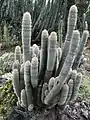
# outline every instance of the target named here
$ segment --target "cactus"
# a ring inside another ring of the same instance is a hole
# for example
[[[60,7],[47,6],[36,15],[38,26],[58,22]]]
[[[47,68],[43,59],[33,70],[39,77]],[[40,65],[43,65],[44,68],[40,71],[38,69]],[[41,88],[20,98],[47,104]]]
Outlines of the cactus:
[[[24,89],[25,88],[24,79],[24,64],[22,64],[20,70],[20,90]]]
[[[48,31],[47,30],[43,30],[42,32],[41,41],[41,45],[40,58],[40,63],[39,74],[39,78],[40,80],[38,81],[42,80],[45,73],[47,62],[47,51],[48,37]]]
[[[25,89],[22,89],[21,92],[21,106],[23,107],[27,107],[27,98]]]
[[[68,97],[67,95],[66,105],[71,99],[71,97],[73,93],[73,86],[74,88],[73,84],[74,86],[73,79],[70,79],[68,83],[69,88]]]
[[[84,29],[87,30],[88,30],[88,24],[86,20],[85,23]]]
[[[38,58],[37,57],[33,57],[31,63],[31,83],[33,87],[33,88],[38,86]]]
[[[16,46],[15,51],[15,61],[18,60],[20,64],[21,62],[21,50],[20,46]]]
[[[77,69],[79,62],[80,59],[83,53],[84,46],[86,42],[89,35],[89,33],[86,29],[83,33],[81,40],[78,46],[77,53],[75,57],[75,59],[72,67],[73,69]]]
[[[63,32],[62,34],[63,26],[63,21],[61,19],[58,26],[58,37],[59,43],[59,47],[62,48],[62,42]]]
[[[71,100],[75,100],[77,96],[78,91],[80,86],[80,84],[82,80],[82,74],[81,73],[77,73],[77,76],[75,81],[74,82],[73,93],[71,97]]]
[[[60,106],[65,105],[71,100],[77,99],[76,98],[79,89],[82,76],[76,69],[72,69],[76,55],[77,55],[79,47],[80,47],[80,53],[81,53],[83,46],[83,44],[86,38],[88,33],[87,31],[83,33],[83,38],[80,42],[80,34],[78,30],[74,30],[75,28],[76,23],[77,19],[77,9],[75,5],[70,8],[70,10],[68,20],[68,26],[66,38],[64,47],[63,52],[61,48],[57,46],[57,36],[56,32],[51,32],[50,36],[48,35],[48,31],[43,29],[41,39],[41,48],[34,44],[33,46],[30,45],[31,41],[30,33],[28,32],[31,32],[31,26],[28,27],[28,25],[31,25],[31,19],[30,14],[26,12],[24,15],[22,24],[22,34],[23,54],[24,58],[23,63],[19,69],[18,68],[16,64],[15,66],[15,61],[16,63],[18,58],[17,56],[14,63],[13,72],[13,80],[15,84],[14,87],[15,85],[15,91],[20,101],[21,106],[25,107],[30,111],[32,111],[34,106],[51,108],[55,106],[55,105],[59,105]],[[18,86],[16,86],[16,81],[18,80]],[[19,78],[15,81],[16,77]],[[16,47],[16,51],[18,51],[17,49]],[[21,96],[20,98],[20,94],[21,92]]]
[[[56,57],[56,46],[57,40],[57,36],[55,32],[52,32],[49,37],[48,44],[48,50],[47,63],[47,67],[44,79],[44,82],[48,82],[51,77],[52,76],[55,65]]]
[[[39,48],[35,43],[33,46],[33,54],[34,54],[37,56],[35,57],[39,57]]]
[[[24,74],[25,88],[27,99],[27,103],[29,108],[29,104],[30,106],[32,103],[32,91],[30,81],[30,69],[31,65],[30,67],[30,61],[26,61],[25,64],[24,70]]]
[[[30,56],[30,52],[31,38],[31,16],[29,12],[27,12],[23,15],[22,26],[22,38],[23,52],[23,58],[24,64],[28,59],[29,61],[31,57]]]
[[[49,104],[50,101],[59,93],[61,88],[65,82],[66,79],[65,78],[67,77],[68,73],[69,72],[71,67],[72,67],[76,52],[76,49],[78,45],[78,43],[80,39],[80,35],[79,31],[75,30],[73,33],[73,35],[71,43],[70,49],[64,64],[62,69],[59,75],[55,81],[56,81],[55,85],[48,95],[46,97],[44,102],[46,103],[44,104]]]
[[[67,99],[69,90],[69,86],[66,84],[65,84],[62,89],[61,92],[60,99],[58,103],[60,106],[65,104],[65,103]]]
[[[57,76],[58,76],[62,68],[66,58],[69,51],[70,43],[72,38],[73,32],[73,31],[75,28],[77,20],[77,8],[74,4],[73,7],[72,5],[69,11],[68,21],[67,25],[68,23],[67,28],[67,32],[65,41],[63,50],[62,55],[61,61],[59,63],[58,69],[56,75]]]
[[[13,87],[16,94],[19,99],[20,97],[20,93],[19,80],[19,73],[17,69],[14,69],[12,75],[13,73],[13,79],[12,77],[13,81]]]

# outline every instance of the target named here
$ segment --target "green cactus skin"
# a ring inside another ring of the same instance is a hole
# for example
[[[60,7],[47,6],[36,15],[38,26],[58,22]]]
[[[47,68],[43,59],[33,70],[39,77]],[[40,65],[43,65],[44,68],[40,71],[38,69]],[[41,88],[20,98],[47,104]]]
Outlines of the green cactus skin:
[[[55,82],[55,78],[53,76],[49,81],[48,87],[49,91],[53,88]]]
[[[24,13],[22,23],[22,43],[23,47],[22,45],[23,49],[23,60],[24,64],[27,60],[30,60],[31,56],[30,58],[30,53],[31,39],[31,16],[29,12],[25,12],[27,13]]]
[[[82,74],[81,73],[77,73],[76,81],[74,83],[73,92],[71,97],[71,101],[75,100],[78,94],[78,89],[79,91],[80,84],[82,80]]]
[[[39,56],[39,49],[38,45],[34,44],[33,47],[33,54],[35,54],[38,59]]]
[[[49,37],[48,44],[48,52],[47,63],[47,67],[44,79],[44,82],[48,82],[51,77],[55,66],[56,56],[56,48],[57,40],[57,36],[56,32],[52,32]]]
[[[31,66],[30,61],[26,61],[25,63],[24,70],[24,76],[25,88],[27,99],[28,106],[33,103],[32,96],[32,92],[31,85],[30,82],[31,84],[30,77],[30,68],[31,68],[30,64]]]
[[[78,46],[77,53],[73,64],[72,69],[77,69],[79,62],[80,59],[82,55],[85,44],[89,35],[89,33],[86,29],[83,33],[82,38]]]
[[[21,106],[26,108],[27,106],[27,98],[25,89],[22,89],[21,92]]]
[[[38,86],[38,58],[37,57],[33,57],[31,63],[31,83],[33,87],[34,88]]]
[[[44,83],[42,89],[41,95],[41,99],[42,103],[44,102],[45,94],[45,92],[48,88],[48,84],[46,83]]]
[[[64,105],[65,101],[66,102],[68,95],[69,91],[69,87],[66,83],[61,90],[60,99],[58,103],[58,105],[61,105],[59,106]]]
[[[70,46],[71,38],[72,40],[73,31],[75,28],[77,20],[77,8],[74,4],[73,7],[72,5],[69,11],[68,21],[67,25],[68,23],[67,28],[67,32],[65,41],[63,50],[62,55],[61,61],[59,63],[58,69],[56,75],[57,76],[58,76],[62,68],[66,58],[67,57]]]
[[[73,83],[73,79],[70,79],[68,83],[69,89],[68,96],[65,104],[67,104],[70,100],[73,93],[73,89],[74,85]]]
[[[20,64],[21,62],[21,50],[20,46],[16,46],[15,51],[15,61],[18,60]]]
[[[60,91],[62,87],[66,81],[67,76],[69,71],[70,71],[70,69],[72,66],[73,62],[75,58],[76,50],[78,49],[76,49],[78,45],[78,43],[80,40],[80,35],[79,31],[75,30],[73,33],[73,35],[71,43],[70,49],[64,64],[62,69],[59,75],[55,81],[56,81],[56,82],[53,88],[50,92],[46,97],[44,101],[45,104],[49,104],[49,102],[53,100],[53,98],[57,97],[56,96]]]
[[[39,76],[40,82],[43,78],[44,80],[44,76],[47,64],[47,50],[48,38],[49,34],[48,36],[48,31],[47,30],[43,30],[42,32],[41,39],[41,44],[40,57],[40,63],[39,72]]]
[[[25,88],[24,79],[24,64],[21,64],[20,73],[20,90],[24,89]]]
[[[19,80],[19,73],[17,69],[14,69],[12,73],[13,77],[12,75],[12,82],[14,90],[18,98],[20,98],[20,89],[19,85],[20,87]]]

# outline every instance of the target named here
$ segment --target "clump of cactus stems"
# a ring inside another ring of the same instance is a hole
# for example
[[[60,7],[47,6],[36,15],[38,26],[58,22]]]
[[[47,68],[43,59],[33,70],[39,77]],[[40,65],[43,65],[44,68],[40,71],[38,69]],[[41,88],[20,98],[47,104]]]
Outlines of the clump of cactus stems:
[[[15,61],[13,69],[13,86],[16,94],[18,98],[18,102],[21,106],[26,108],[30,111],[34,109],[32,108],[36,106],[41,107],[46,107],[58,105],[61,106],[69,103],[69,101],[74,101],[76,98],[78,94],[79,87],[82,80],[82,74],[78,73],[77,69],[72,69],[72,67],[75,63],[75,60],[78,56],[78,61],[80,60],[81,55],[82,55],[85,42],[88,37],[88,31],[86,30],[83,32],[82,39],[80,38],[80,34],[78,30],[75,30],[77,19],[77,8],[74,4],[70,9],[68,19],[68,23],[66,39],[65,41],[63,50],[58,46],[57,45],[57,33],[53,32],[49,35],[47,30],[43,30],[42,32],[41,39],[41,46],[40,48],[36,45],[31,46],[31,18],[30,13],[26,12],[23,16],[22,25],[22,34],[23,54],[23,64],[20,65],[20,47],[16,47],[15,52]]]

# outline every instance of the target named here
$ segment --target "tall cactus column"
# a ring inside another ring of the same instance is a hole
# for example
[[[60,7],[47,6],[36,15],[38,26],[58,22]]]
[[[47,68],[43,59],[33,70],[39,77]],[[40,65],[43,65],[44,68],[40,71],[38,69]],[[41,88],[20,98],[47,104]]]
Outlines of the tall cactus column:
[[[31,60],[30,57],[31,59],[30,55],[30,51],[31,39],[31,16],[29,12],[27,12],[23,15],[22,26],[22,40],[23,54],[23,60],[24,64],[27,60]]]
[[[69,50],[72,37],[73,31],[75,28],[77,20],[77,8],[74,4],[73,7],[72,5],[69,11],[68,21],[67,25],[68,23],[67,28],[67,32],[65,41],[63,50],[62,55],[61,61],[59,63],[58,69],[56,75],[57,76],[58,76],[62,68],[66,58]]]

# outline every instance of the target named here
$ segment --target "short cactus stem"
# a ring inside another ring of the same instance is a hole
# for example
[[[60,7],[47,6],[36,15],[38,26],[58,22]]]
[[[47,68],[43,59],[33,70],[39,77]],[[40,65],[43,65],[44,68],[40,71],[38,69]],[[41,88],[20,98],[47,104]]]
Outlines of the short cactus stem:
[[[20,46],[16,46],[15,51],[15,61],[18,60],[20,64],[21,62],[21,50]]]
[[[13,73],[12,81],[14,90],[18,98],[20,97],[20,93],[19,80],[19,73],[17,69],[14,69],[12,75]]]
[[[75,100],[78,94],[78,89],[79,91],[80,84],[82,80],[82,74],[81,73],[77,73],[77,76],[75,82],[74,80],[74,84],[73,93],[71,97],[71,101]]]
[[[37,57],[33,57],[31,63],[31,83],[33,87],[34,88],[38,86],[38,58]]]
[[[21,106],[26,108],[27,106],[27,98],[25,89],[22,89],[21,92]]]

